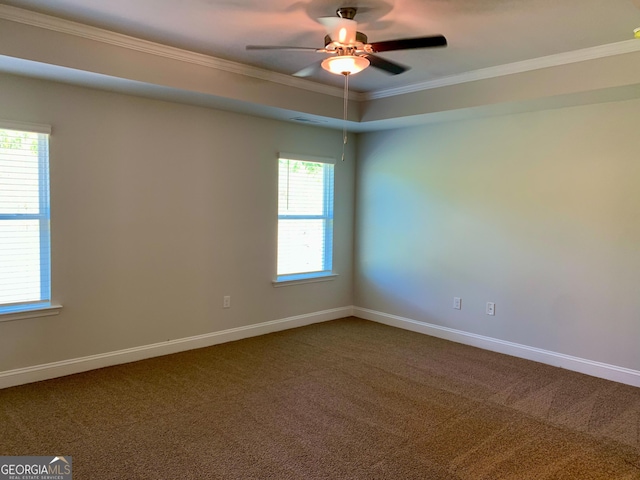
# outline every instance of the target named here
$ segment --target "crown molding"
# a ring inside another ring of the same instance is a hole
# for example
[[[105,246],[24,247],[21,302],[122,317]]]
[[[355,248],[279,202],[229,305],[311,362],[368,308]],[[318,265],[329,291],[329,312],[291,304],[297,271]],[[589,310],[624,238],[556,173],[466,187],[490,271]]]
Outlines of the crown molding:
[[[561,53],[543,57],[471,71],[401,87],[373,91],[366,94],[367,100],[377,99],[425,90],[492,78],[557,66],[640,51],[640,41],[634,39],[625,41]]]
[[[137,38],[103,29],[7,5],[0,5],[0,18],[11,21],[92,40],[140,52],[259,79],[270,82],[322,94],[338,97],[342,97],[344,93],[342,88],[323,84],[304,79],[198,53]],[[372,100],[492,78],[590,60],[640,51],[640,41],[633,39],[604,45],[475,70],[405,86],[366,92],[349,92],[350,99],[357,101]]]
[[[331,96],[342,97],[344,93],[342,88],[318,83],[308,80],[206,55],[137,38],[103,29],[7,5],[0,5],[0,18],[19,23],[92,40],[132,50],[218,70],[242,75],[275,83]],[[350,92],[350,98],[359,101],[364,100],[364,94],[356,92]]]

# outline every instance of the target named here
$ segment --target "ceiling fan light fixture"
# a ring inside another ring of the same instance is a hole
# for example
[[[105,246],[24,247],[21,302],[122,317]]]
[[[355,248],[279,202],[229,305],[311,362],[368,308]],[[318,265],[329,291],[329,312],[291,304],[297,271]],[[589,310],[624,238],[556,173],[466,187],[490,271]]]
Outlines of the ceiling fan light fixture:
[[[342,56],[336,56],[327,58],[321,62],[322,68],[334,74],[341,75],[353,75],[367,68],[370,64],[369,60],[365,57],[352,55],[344,55]]]

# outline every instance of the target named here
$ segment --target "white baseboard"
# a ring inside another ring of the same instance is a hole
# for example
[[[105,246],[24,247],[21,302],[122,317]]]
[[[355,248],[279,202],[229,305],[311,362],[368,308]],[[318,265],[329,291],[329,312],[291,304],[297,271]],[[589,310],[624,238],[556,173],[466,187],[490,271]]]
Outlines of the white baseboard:
[[[228,342],[355,315],[364,319],[436,337],[550,365],[633,386],[640,387],[640,371],[594,361],[453,329],[359,307],[349,306],[307,314],[175,340],[40,365],[0,372],[0,389],[30,383],[101,368]]]
[[[346,317],[353,315],[353,306],[344,307],[270,321],[258,324],[246,326],[148,345],[100,354],[7,371],[0,373],[0,389],[54,378],[86,371],[145,359],[228,342],[279,331]]]
[[[359,307],[353,307],[353,316],[400,328],[484,349],[542,363],[633,386],[640,387],[640,371],[594,361],[532,347],[453,329]]]

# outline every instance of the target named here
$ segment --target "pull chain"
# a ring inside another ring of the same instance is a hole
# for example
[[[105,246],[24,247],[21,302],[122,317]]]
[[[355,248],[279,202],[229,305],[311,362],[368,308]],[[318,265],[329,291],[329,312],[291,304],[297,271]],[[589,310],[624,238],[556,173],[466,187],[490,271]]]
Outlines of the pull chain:
[[[346,160],[345,159],[345,150],[348,136],[347,131],[347,121],[348,99],[348,84],[349,72],[342,72],[345,78],[344,89],[343,122],[343,142],[342,161]]]

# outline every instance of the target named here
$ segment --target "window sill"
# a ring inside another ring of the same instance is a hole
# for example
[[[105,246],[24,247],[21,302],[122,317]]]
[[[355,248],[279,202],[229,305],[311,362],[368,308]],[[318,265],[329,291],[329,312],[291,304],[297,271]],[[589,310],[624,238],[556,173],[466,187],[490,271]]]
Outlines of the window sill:
[[[58,315],[62,308],[62,305],[53,305],[51,306],[41,307],[27,310],[10,312],[0,313],[0,322],[2,322],[18,320],[41,317]]]
[[[336,280],[334,279],[340,275],[332,273],[330,274],[319,274],[321,275],[311,277],[294,279],[274,280],[272,282],[273,286],[277,288],[280,287],[310,283],[322,282]]]

